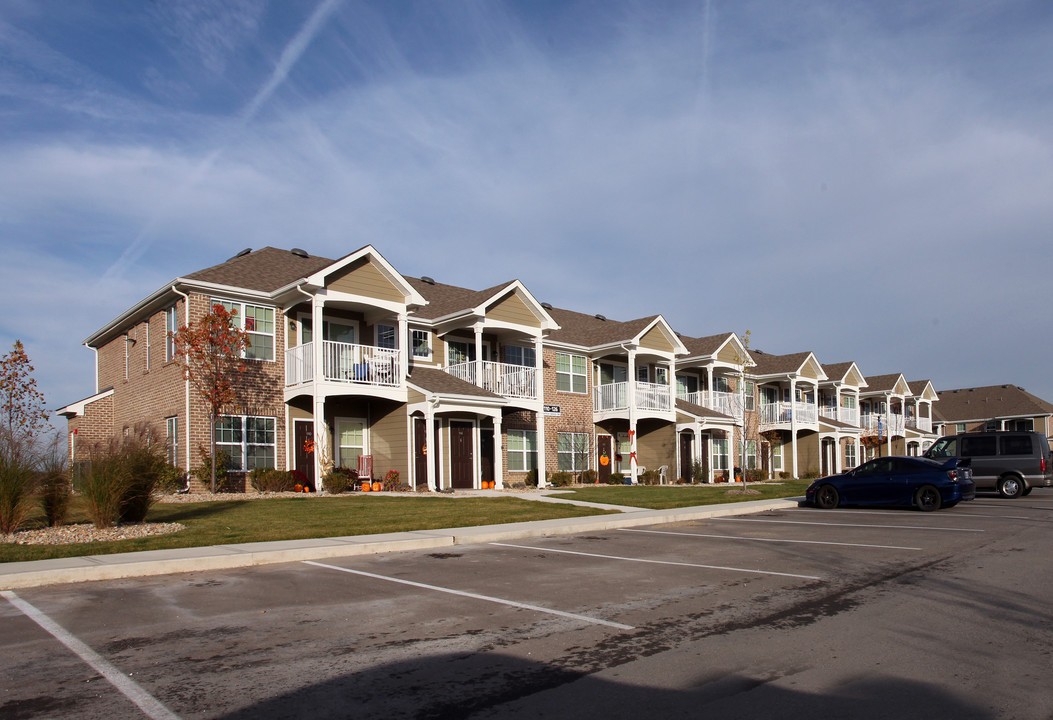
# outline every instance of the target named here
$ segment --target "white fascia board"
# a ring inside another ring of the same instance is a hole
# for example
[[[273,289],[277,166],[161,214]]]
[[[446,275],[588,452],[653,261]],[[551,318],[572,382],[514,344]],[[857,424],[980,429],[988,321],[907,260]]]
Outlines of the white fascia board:
[[[134,305],[81,342],[88,347],[94,347],[99,340],[112,334],[120,334],[120,328],[124,327],[134,318],[142,314],[145,309],[157,303],[172,291],[172,287],[181,283],[182,279],[178,278],[158,289]]]
[[[730,342],[736,346],[735,351],[737,355],[741,355],[743,361],[742,366],[745,367],[755,366],[756,364],[754,360],[741,340],[735,333],[729,333],[725,340],[712,355],[715,359],[720,353]]]
[[[487,306],[510,294],[519,295],[530,307],[531,311],[541,322],[541,330],[557,330],[561,328],[558,324],[519,279],[508,284],[478,306],[472,310],[479,316],[485,315],[485,310]]]
[[[423,388],[411,382],[406,383],[410,388],[423,394],[428,402],[438,402],[438,412],[449,412],[459,407],[468,408],[468,407],[477,408],[483,407],[500,408],[508,404],[508,399],[501,397],[489,398],[471,395],[437,393]]]
[[[60,408],[54,411],[54,415],[65,415],[69,419],[77,417],[83,414],[86,406],[92,403],[114,394],[114,388],[111,387],[101,392],[89,397]]]
[[[689,351],[663,316],[659,315],[630,341],[639,345],[639,341],[648,333],[657,326],[661,326],[663,332],[674,347],[672,355],[676,356],[681,355],[687,355]],[[659,354],[665,355],[668,353],[660,353]]]
[[[377,265],[383,275],[405,295],[407,306],[424,306],[428,304],[427,300],[408,283],[405,279],[371,244],[339,259],[308,277],[307,282],[320,287],[324,286],[325,277],[366,256],[370,256]]]

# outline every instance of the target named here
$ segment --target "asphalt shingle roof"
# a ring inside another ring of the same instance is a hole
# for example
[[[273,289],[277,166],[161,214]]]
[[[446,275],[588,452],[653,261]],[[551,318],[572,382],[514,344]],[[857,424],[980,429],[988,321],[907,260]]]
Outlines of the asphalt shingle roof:
[[[414,385],[426,391],[444,395],[470,396],[502,400],[502,397],[468,382],[462,380],[444,371],[432,368],[422,367],[413,367],[407,380]]]
[[[936,417],[946,421],[959,422],[973,420],[984,420],[999,417],[1032,417],[1053,414],[1053,405],[1015,385],[1000,385],[994,386],[938,391],[939,401],[934,407]]]
[[[289,251],[271,247],[266,247],[239,257],[234,257],[223,263],[186,275],[186,279],[264,292],[273,292],[326,267],[334,262],[330,259],[316,256],[301,257]]]
[[[766,375],[797,372],[811,353],[804,352],[782,355],[772,355],[759,350],[751,350],[750,353],[756,364],[751,372],[756,375]]]

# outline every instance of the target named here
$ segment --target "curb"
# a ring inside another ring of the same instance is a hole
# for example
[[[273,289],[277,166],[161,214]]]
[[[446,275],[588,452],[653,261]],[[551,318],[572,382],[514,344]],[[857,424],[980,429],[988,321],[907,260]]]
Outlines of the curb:
[[[797,507],[801,497],[660,510],[631,509],[619,514],[447,529],[424,530],[389,534],[279,541],[78,557],[4,564],[0,566],[0,589],[7,590],[62,584],[249,567],[261,565],[428,549],[600,531],[645,525],[672,523],[732,515],[750,514]]]

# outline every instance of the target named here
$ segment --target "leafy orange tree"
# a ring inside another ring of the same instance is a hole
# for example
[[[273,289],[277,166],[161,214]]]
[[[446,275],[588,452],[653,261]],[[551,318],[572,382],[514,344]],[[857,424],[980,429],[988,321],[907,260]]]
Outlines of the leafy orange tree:
[[[214,304],[210,311],[196,322],[179,328],[171,334],[175,347],[177,359],[191,385],[200,393],[206,404],[209,416],[211,464],[211,492],[216,492],[216,448],[215,429],[217,420],[226,408],[234,404],[238,397],[237,376],[246,370],[243,354],[249,343],[248,333],[241,329],[236,322],[236,310],[228,311],[222,304]]]
[[[21,341],[16,339],[12,351],[0,357],[0,404],[6,424],[6,442],[16,446],[25,446],[34,436],[47,428],[48,415],[44,408],[44,397],[36,385],[36,380],[31,376],[35,369],[30,363]]]

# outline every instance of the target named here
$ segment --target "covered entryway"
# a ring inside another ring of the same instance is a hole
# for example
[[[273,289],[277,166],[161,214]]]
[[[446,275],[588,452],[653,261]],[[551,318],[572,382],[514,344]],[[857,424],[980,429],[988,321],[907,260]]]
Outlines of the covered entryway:
[[[680,469],[679,478],[690,482],[694,480],[692,474],[694,462],[693,445],[693,434],[688,432],[682,432],[680,435],[680,442],[679,455]]]
[[[314,426],[313,420],[296,420],[294,424],[294,470],[305,477],[313,492],[318,490],[315,480],[315,469]]]
[[[470,489],[474,487],[474,451],[473,436],[474,424],[470,422],[450,421],[450,439],[451,487],[457,489]]]
[[[599,435],[597,438],[597,451],[598,457],[597,468],[598,482],[605,485],[609,480],[612,471],[611,469],[613,461],[613,438],[609,435]]]

